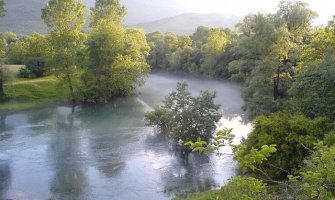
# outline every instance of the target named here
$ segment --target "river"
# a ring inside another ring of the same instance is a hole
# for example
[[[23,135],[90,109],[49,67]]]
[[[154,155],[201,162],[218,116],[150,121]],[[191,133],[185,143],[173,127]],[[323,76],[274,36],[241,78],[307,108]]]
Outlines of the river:
[[[52,106],[1,116],[0,123],[0,199],[27,200],[45,200],[51,197],[55,199],[68,200],[160,200],[171,199],[174,195],[219,187],[237,173],[237,165],[229,155],[224,157],[191,155],[186,162],[174,151],[166,138],[157,132],[154,128],[145,126],[144,119],[144,113],[153,109],[169,92],[175,88],[178,81],[186,81],[192,94],[198,95],[201,90],[217,91],[216,102],[220,104],[223,117],[217,126],[234,128],[235,139],[236,143],[251,130],[251,125],[245,118],[241,107],[242,103],[239,86],[230,82],[157,74],[153,74],[148,77],[145,86],[138,89],[139,96],[120,99],[109,105],[83,108],[77,107],[73,114],[70,107],[62,106]]]

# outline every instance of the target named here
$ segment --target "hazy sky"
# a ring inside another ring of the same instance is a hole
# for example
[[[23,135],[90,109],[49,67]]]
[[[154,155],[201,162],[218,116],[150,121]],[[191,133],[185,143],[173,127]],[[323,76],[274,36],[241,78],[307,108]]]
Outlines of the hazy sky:
[[[280,1],[281,0],[165,0],[164,3],[168,6],[173,5],[180,8],[186,12],[207,13],[217,12],[218,13],[231,14],[239,16],[243,16],[249,13],[255,13],[259,11],[264,12],[275,12]],[[315,22],[316,24],[325,23],[330,20],[335,13],[335,0],[302,0],[307,3],[308,3],[311,9],[319,13],[319,17]]]

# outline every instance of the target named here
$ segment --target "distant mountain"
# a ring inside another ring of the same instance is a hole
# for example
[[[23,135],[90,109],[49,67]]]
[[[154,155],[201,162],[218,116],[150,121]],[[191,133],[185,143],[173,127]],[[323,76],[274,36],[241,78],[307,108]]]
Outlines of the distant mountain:
[[[14,32],[24,34],[29,34],[33,32],[37,32],[44,33],[46,32],[46,28],[41,18],[41,9],[47,4],[48,0],[5,0],[6,6],[7,11],[5,16],[0,19],[0,32]]]
[[[163,32],[170,31],[175,32],[179,34],[184,33],[192,33],[198,25],[202,25],[214,27],[220,26],[223,27],[233,27],[239,18],[232,16],[228,16],[217,14],[180,14],[185,12],[173,4],[166,3],[166,0],[120,0],[127,8],[127,15],[125,18],[125,24],[129,27],[137,27],[142,28],[149,32],[158,30]],[[46,5],[49,0],[5,0],[7,13],[4,17],[0,18],[0,32],[14,32],[25,35],[33,32],[46,33],[46,27],[41,18],[41,9]],[[95,0],[84,0],[88,8],[94,6]],[[169,0],[173,2],[178,0]]]
[[[228,28],[232,28],[242,19],[235,16],[230,15],[216,14],[207,14],[191,13],[187,13],[172,17],[170,17],[145,23],[139,23],[130,27],[143,28],[147,32],[161,31],[162,32],[173,32],[177,34],[190,34],[194,32],[198,26],[219,27]]]

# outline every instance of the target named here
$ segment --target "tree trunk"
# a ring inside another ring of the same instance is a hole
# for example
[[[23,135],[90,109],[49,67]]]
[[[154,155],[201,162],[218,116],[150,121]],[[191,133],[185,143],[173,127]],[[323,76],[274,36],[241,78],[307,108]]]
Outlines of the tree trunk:
[[[74,90],[73,87],[71,78],[69,74],[66,76],[69,87],[71,99],[72,106],[76,105],[75,104]]]
[[[277,73],[275,78],[274,76],[274,92],[273,94],[274,100],[277,100],[279,96],[279,88],[280,72],[280,67],[277,68]]]
[[[0,78],[0,98],[1,98],[5,96],[3,85],[3,80],[4,79]]]

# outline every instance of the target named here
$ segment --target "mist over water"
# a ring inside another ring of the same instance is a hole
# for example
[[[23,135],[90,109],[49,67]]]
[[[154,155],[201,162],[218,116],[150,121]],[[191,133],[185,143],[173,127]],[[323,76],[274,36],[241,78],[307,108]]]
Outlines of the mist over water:
[[[199,191],[220,186],[229,178],[237,174],[237,166],[230,156],[223,157],[191,155],[188,161],[183,160],[177,152],[173,150],[168,140],[153,128],[145,126],[144,119],[144,113],[151,110],[161,102],[168,93],[174,89],[179,81],[186,81],[189,85],[189,89],[194,95],[198,95],[201,90],[217,91],[216,102],[222,105],[221,110],[224,116],[218,126],[234,128],[237,142],[250,131],[251,125],[245,118],[241,107],[242,103],[239,86],[234,83],[169,75],[153,74],[148,79],[143,87],[138,90],[138,96],[118,100],[111,104],[103,106],[76,108],[75,112],[71,114],[71,108],[60,106],[52,106],[5,116],[1,116],[0,125],[0,199],[45,199],[52,197],[59,199],[78,199],[82,200],[101,199],[130,200],[134,199],[159,200],[169,199],[177,194],[181,194],[192,191]]]

